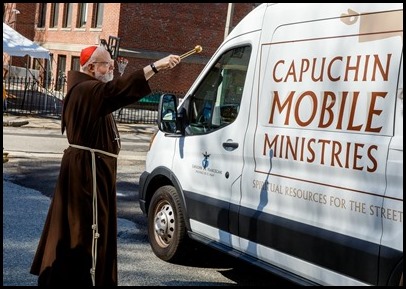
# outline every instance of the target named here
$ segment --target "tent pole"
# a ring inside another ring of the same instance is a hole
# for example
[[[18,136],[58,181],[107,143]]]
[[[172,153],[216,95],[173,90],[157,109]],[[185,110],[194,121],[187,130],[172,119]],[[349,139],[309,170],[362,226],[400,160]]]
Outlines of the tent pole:
[[[48,84],[47,70],[45,69],[44,73],[45,77],[44,75],[45,79],[45,89],[44,93],[45,97],[44,108],[45,106],[45,112],[47,108],[48,96],[48,88],[47,84]]]

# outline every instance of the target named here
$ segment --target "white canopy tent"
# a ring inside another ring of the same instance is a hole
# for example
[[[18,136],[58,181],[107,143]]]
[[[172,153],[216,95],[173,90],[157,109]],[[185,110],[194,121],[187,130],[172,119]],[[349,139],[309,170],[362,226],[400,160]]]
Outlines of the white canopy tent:
[[[3,22],[3,53],[6,53],[11,56],[25,56],[27,55],[33,58],[44,58],[49,60],[50,56],[50,51],[44,48],[25,37],[9,26]]]
[[[4,55],[21,57],[28,56],[32,58],[38,58],[43,59],[50,60],[50,51],[27,38],[18,32],[8,25],[3,22],[3,69],[5,66],[4,59]],[[21,67],[16,67],[8,65],[8,76],[24,77],[23,74],[25,74],[26,84],[27,85],[28,72],[37,81],[39,74],[39,70],[29,69],[28,66],[28,61],[26,69]],[[49,71],[50,61],[47,61],[47,67],[44,71]],[[48,76],[45,79],[45,87],[48,87]],[[45,97],[44,107],[47,107],[47,103],[48,97]]]

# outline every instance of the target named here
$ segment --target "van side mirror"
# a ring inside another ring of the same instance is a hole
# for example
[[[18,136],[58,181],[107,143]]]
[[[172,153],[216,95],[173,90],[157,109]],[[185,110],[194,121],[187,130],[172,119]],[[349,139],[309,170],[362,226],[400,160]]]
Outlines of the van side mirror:
[[[178,105],[176,96],[172,94],[163,94],[161,96],[158,108],[158,117],[157,121],[159,130],[167,133],[176,134],[180,133],[180,130],[177,125],[178,124],[177,107]]]

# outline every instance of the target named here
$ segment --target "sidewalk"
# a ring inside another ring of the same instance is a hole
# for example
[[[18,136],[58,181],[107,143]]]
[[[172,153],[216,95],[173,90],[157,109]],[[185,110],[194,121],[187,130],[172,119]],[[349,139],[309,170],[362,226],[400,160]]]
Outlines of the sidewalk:
[[[61,130],[61,120],[52,118],[41,117],[27,116],[19,116],[13,115],[3,114],[3,126],[21,127],[28,128],[34,128],[57,129]],[[153,134],[157,129],[157,124],[128,124],[117,122],[117,126],[120,133],[150,134]]]

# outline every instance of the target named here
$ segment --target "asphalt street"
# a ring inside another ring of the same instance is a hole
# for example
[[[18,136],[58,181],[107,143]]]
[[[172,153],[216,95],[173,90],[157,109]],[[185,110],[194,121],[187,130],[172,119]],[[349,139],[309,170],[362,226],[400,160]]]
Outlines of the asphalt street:
[[[56,119],[32,118],[21,116],[11,116],[3,115],[3,152],[9,152],[10,163],[3,163],[3,286],[36,286],[38,277],[29,273],[51,200],[41,192],[21,186],[15,183],[15,176],[11,167],[6,167],[19,159],[18,164],[25,165],[26,160],[34,160],[38,158],[54,159],[62,157],[63,150],[67,145],[65,137],[60,134],[60,121]],[[118,286],[244,286],[285,285],[289,283],[261,270],[208,248],[200,246],[191,246],[186,259],[182,264],[176,264],[163,261],[156,257],[150,247],[142,222],[130,221],[119,217],[117,221],[118,229]],[[156,127],[155,125],[123,124],[117,124],[123,141],[123,147],[117,160],[131,164],[129,173],[133,177],[134,171],[133,164],[145,160],[149,140]],[[40,135],[47,135],[46,141],[41,140]]]
[[[8,181],[3,177],[3,286],[37,286],[37,276],[29,274],[30,268],[45,220],[50,203],[50,199],[42,195],[40,192],[16,185]],[[136,272],[140,262],[137,258],[137,251],[141,249],[136,246],[129,244],[127,236],[133,234],[137,234],[137,229],[134,223],[123,219],[118,219],[118,255],[119,284],[124,285],[136,285],[131,277],[130,272]],[[141,248],[142,251],[148,248]]]

